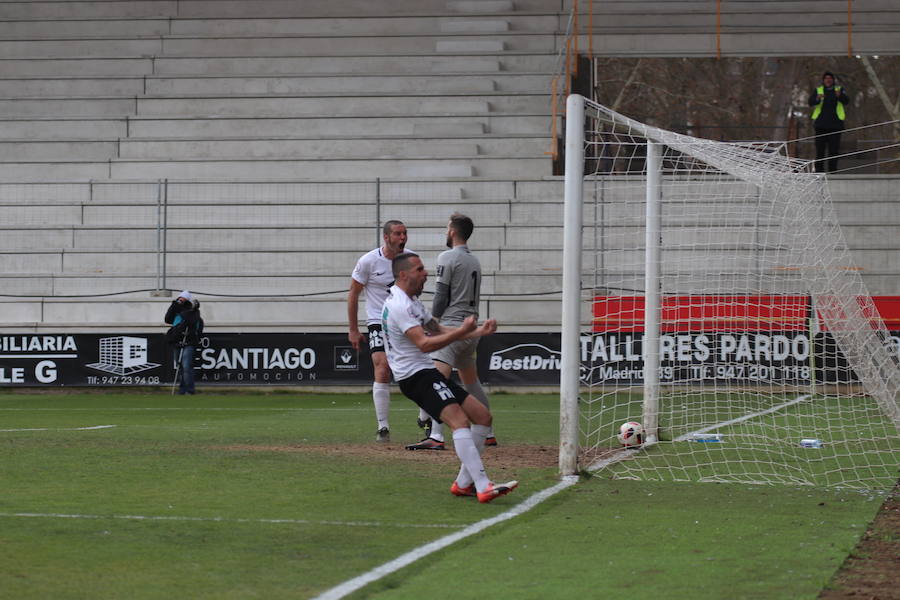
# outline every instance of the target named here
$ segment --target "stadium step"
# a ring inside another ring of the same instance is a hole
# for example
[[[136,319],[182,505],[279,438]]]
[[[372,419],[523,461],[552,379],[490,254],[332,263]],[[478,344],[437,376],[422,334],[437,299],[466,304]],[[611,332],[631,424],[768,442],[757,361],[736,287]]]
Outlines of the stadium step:
[[[475,94],[494,91],[547,93],[547,74],[505,73],[472,73],[456,75],[411,74],[403,75],[388,73],[344,74],[313,76],[240,76],[218,77],[210,76],[146,77],[146,93],[154,95],[203,94],[213,93],[225,95],[235,94],[272,93],[294,93],[315,94],[334,93],[351,94],[360,92],[371,93],[419,92],[426,89],[438,93],[442,91],[454,94],[466,92]]]
[[[72,96],[80,97],[95,96],[105,97],[120,96],[132,97],[143,94],[145,90],[144,77],[123,77],[90,77],[78,78],[74,77],[56,78],[0,78],[0,97],[10,98],[21,97],[25,98],[47,96],[53,97]]]
[[[99,161],[108,160],[119,155],[118,144],[117,140],[109,140],[105,141],[93,140],[67,141],[63,140],[41,141],[32,141],[24,140],[8,141],[0,140],[0,161],[24,161],[63,160],[77,158],[82,161]]]
[[[154,52],[149,44],[138,44],[134,50],[127,44],[101,43],[70,44],[61,46],[57,43],[48,43],[48,48],[20,49],[17,42],[7,42],[9,52],[8,56],[30,55],[35,56],[63,56],[62,48],[77,55],[92,56],[113,56],[116,49],[122,54],[151,54],[172,57],[215,56],[302,56],[306,55],[349,56],[384,54],[400,54],[460,52],[476,55],[480,53],[515,52],[557,52],[555,33],[509,32],[490,34],[490,39],[485,39],[483,34],[381,36],[321,37],[252,37],[196,38],[164,37],[158,51]],[[0,50],[4,50],[4,43],[0,41]]]
[[[530,145],[534,155],[540,155],[543,140],[502,139],[416,139],[395,137],[376,139],[276,139],[251,138],[163,140],[147,139],[67,141],[63,140],[43,141],[18,140],[0,141],[0,161],[12,162],[61,161],[76,158],[81,161],[101,161],[121,158],[141,160],[150,159],[167,161],[221,159],[251,159],[270,158],[286,160],[305,159],[362,159],[370,157],[387,158],[461,158],[492,155],[510,156]]]
[[[496,157],[463,157],[443,160],[430,158],[412,159],[381,159],[369,157],[356,160],[280,160],[276,159],[253,161],[240,160],[228,161],[221,160],[164,162],[160,161],[131,161],[117,160],[110,163],[109,177],[115,179],[169,178],[176,179],[273,179],[287,180],[299,178],[366,178],[373,179],[378,177],[391,178],[418,177],[426,178],[465,177],[506,177],[513,178],[525,176],[549,175],[552,167],[546,158]],[[0,174],[5,170],[5,164],[0,166]]]
[[[555,31],[558,27],[558,16],[554,10],[542,15],[536,14],[520,15],[510,11],[501,15],[463,14],[388,16],[381,14],[374,16],[351,15],[340,19],[308,16],[277,18],[255,16],[239,18],[94,18],[78,18],[43,20],[0,20],[0,39],[48,39],[192,36],[224,37],[233,36],[313,35],[317,36],[382,35],[437,33],[500,33],[512,31],[546,33]]]
[[[444,134],[494,133],[545,134],[549,140],[546,114],[487,114],[466,116],[371,116],[334,118],[328,117],[298,118],[294,117],[194,118],[136,117],[128,121],[130,135],[137,137],[154,137],[176,139],[185,137],[274,136],[313,136],[317,135],[346,136],[415,135],[433,132]]]
[[[275,138],[227,138],[167,140],[132,138],[118,142],[118,157],[126,159],[188,160],[193,159],[245,159],[262,158],[285,159],[346,159],[355,157],[390,158],[457,158],[483,156],[509,156],[540,157],[546,146],[546,137],[502,136],[483,135],[475,138],[454,137],[440,138],[392,137],[370,138],[309,138],[305,139]],[[99,145],[97,151],[106,150],[116,151],[116,143]],[[12,158],[4,152],[4,144],[0,141],[0,159]],[[11,144],[10,153],[28,144]],[[62,145],[58,151],[65,151],[68,146]]]
[[[546,0],[517,0],[514,7],[510,1],[501,3],[491,0],[483,3],[475,2],[449,8],[446,0],[346,0],[338,3],[328,0],[306,0],[299,4],[291,0],[254,0],[249,4],[244,0],[130,0],[126,2],[109,2],[105,0],[47,3],[39,2],[0,2],[0,19],[65,19],[144,18],[257,18],[324,17],[328,18],[368,16],[431,14],[456,13],[478,13],[503,11],[546,12]]]
[[[146,57],[111,57],[86,59],[82,58],[12,58],[0,57],[0,77],[8,78],[23,77],[83,77],[138,76],[154,74],[154,59],[151,55]]]
[[[470,114],[503,113],[549,114],[547,94],[522,93],[510,94],[500,93],[472,95],[458,93],[450,95],[433,94],[405,95],[379,94],[346,96],[264,95],[220,96],[145,96],[133,98],[100,97],[84,98],[70,97],[48,98],[0,98],[0,109],[5,117],[111,117],[131,115],[148,116],[208,116],[241,117],[282,116],[296,117],[319,116],[323,117],[370,116],[450,116]]]
[[[134,114],[137,105],[134,98],[107,97],[84,98],[70,97],[58,97],[56,98],[0,98],[0,112],[5,118],[16,117],[49,117],[53,118],[68,117],[121,117]]]
[[[322,275],[338,270],[349,273],[361,254],[360,248],[327,250],[282,249],[262,250],[217,249],[208,251],[169,248],[167,254],[172,264],[185,272],[228,273],[235,275],[250,276],[265,273],[273,276],[297,273],[297,266],[302,264],[304,272]],[[75,248],[66,250],[48,248],[33,251],[16,250],[0,252],[0,271],[7,274],[40,273],[82,274],[99,273],[126,275],[136,273],[156,273],[158,255],[155,250],[117,249],[114,253],[108,248],[92,250]],[[533,248],[479,249],[479,258],[486,272],[522,272],[542,261],[548,264],[560,265],[562,248]],[[439,245],[430,249],[435,255],[442,250]],[[427,252],[427,247],[417,246],[417,252]]]
[[[54,182],[118,179],[170,179],[275,180],[314,179],[321,178],[339,180],[349,177],[357,179],[394,178],[502,177],[511,179],[550,175],[551,166],[547,158],[497,157],[466,157],[442,159],[427,158],[411,159],[381,159],[369,157],[356,160],[282,160],[278,159],[242,160],[196,160],[164,161],[119,159],[103,162],[79,162],[76,157],[70,161],[0,162],[0,178],[9,181]]]
[[[315,75],[388,73],[401,74],[452,74],[514,72],[548,73],[548,78],[556,71],[557,53],[511,53],[472,55],[437,54],[432,52],[412,55],[364,56],[229,57],[187,57],[135,56],[80,58],[12,58],[0,57],[0,77],[65,77],[148,76],[183,75],[187,76],[262,75]]]
[[[200,116],[204,115],[227,116],[327,116],[331,117],[354,116],[402,116],[415,114],[421,116],[450,116],[493,112],[514,114],[520,112],[535,114],[545,110],[549,115],[548,96],[520,94],[512,95],[430,95],[412,96],[400,94],[342,97],[275,96],[271,95],[235,97],[142,97],[137,99],[134,114],[145,116]],[[127,101],[108,100],[111,110],[128,107]],[[85,113],[91,114],[89,106],[100,106],[100,100],[84,101]]]
[[[436,95],[442,92],[452,95],[503,92],[547,94],[549,74],[503,73],[484,73],[452,74],[435,75],[430,73],[399,75],[389,73],[337,74],[314,76],[283,75],[255,76],[156,76],[12,77],[0,78],[0,98],[71,97],[100,97],[173,96],[211,94],[223,96],[257,94],[289,94],[300,95],[402,93],[417,94],[424,90]]]
[[[190,118],[120,117],[116,119],[93,117],[0,119],[0,140],[104,140],[124,138],[157,138],[161,139],[247,137],[255,136],[261,138],[314,136],[318,135],[371,137],[376,136],[432,136],[473,135],[481,133],[546,136],[549,147],[546,115],[510,114],[485,114],[466,117],[388,117],[300,118],[284,117],[262,118],[226,118],[206,117]]]

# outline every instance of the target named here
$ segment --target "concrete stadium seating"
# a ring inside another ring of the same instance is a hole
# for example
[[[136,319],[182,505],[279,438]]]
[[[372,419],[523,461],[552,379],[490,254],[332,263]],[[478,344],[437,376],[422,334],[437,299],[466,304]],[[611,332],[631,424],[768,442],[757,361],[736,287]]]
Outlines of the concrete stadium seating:
[[[519,331],[556,329],[561,278],[562,181],[551,175],[549,80],[558,71],[571,2],[567,0],[57,0],[1,1],[0,6],[0,273],[0,327],[23,331],[155,329],[170,298],[149,293],[161,287],[206,292],[205,315],[212,326],[223,329],[343,331],[345,289],[356,257],[378,244],[378,220],[400,218],[410,226],[410,246],[431,261],[442,249],[446,217],[457,209],[474,216],[478,228],[472,242],[485,269],[482,312]],[[594,50],[611,55],[708,56],[715,52],[715,17],[713,3],[696,0],[617,0],[594,4]],[[847,50],[832,42],[847,14],[843,0],[782,2],[723,2],[722,54],[841,54]],[[843,177],[833,181],[836,204],[850,244],[874,293],[898,293],[892,243],[900,223],[894,216],[896,180]],[[900,10],[889,0],[871,0],[856,10],[855,45],[861,52],[895,52]],[[248,323],[246,307],[265,289],[265,307]]]

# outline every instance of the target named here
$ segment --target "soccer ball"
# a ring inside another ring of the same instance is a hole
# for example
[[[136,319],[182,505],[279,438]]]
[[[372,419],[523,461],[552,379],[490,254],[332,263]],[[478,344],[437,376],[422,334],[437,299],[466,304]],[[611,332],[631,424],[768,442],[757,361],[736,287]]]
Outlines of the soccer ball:
[[[641,446],[644,442],[645,434],[642,425],[638,422],[630,421],[622,424],[619,429],[618,438],[619,442],[626,448],[636,448]]]

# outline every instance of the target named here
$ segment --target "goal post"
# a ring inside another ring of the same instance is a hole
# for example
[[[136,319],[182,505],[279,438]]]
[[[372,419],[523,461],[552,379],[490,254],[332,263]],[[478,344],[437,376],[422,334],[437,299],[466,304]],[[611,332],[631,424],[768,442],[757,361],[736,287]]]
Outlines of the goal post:
[[[784,142],[727,143],[700,139],[650,126],[573,94],[567,101],[560,408],[560,472],[565,475],[604,466],[612,476],[648,479],[827,485],[868,488],[892,485],[900,459],[900,367],[895,346],[853,262],[839,226],[824,178],[810,171],[808,162],[787,157]],[[620,423],[640,419],[649,441],[638,451],[621,449],[615,438]]]
[[[646,174],[644,280],[645,300],[644,309],[645,317],[644,336],[642,348],[643,368],[643,413],[642,423],[645,429],[646,443],[654,443],[658,441],[658,414],[660,387],[659,366],[660,332],[660,302],[661,218],[660,214],[661,194],[661,146],[657,143],[648,140],[646,147]]]
[[[580,348],[581,314],[583,303],[581,298],[582,244],[582,208],[584,156],[584,121],[585,99],[578,95],[570,95],[567,100],[565,158],[564,228],[565,234],[563,241],[563,264],[572,267],[563,269],[562,319],[561,336],[560,436],[559,467],[562,475],[574,475],[577,470],[578,436],[578,407],[581,369]]]

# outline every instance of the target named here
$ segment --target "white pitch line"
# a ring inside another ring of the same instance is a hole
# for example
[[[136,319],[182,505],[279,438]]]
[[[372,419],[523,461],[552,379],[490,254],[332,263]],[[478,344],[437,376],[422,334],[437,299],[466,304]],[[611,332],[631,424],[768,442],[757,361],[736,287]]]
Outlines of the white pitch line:
[[[194,411],[198,412],[209,411],[263,412],[302,412],[311,411],[362,412],[371,412],[371,407],[362,406],[358,407],[109,407],[102,410],[126,412],[167,411]],[[61,408],[51,407],[37,407],[33,408],[17,407],[0,407],[0,411],[23,412],[55,411],[60,412],[95,411],[100,410],[96,408],[70,407]],[[500,409],[494,413],[507,414],[558,414],[558,411],[548,410],[508,410]],[[404,412],[413,412],[419,410],[415,408],[398,408],[393,410]]]
[[[359,521],[320,521],[301,519],[263,519],[211,517],[132,515],[101,515],[79,514],[49,513],[29,513],[25,512],[15,513],[0,512],[0,518],[43,518],[97,520],[108,520],[161,521],[190,522],[252,523],[279,524],[326,525],[356,527],[386,527],[440,529],[457,529],[465,526],[449,524],[422,524],[371,522]]]
[[[77,431],[94,430],[114,428],[118,425],[98,425],[96,426],[92,426],[72,428],[33,428],[11,429],[0,429],[0,432],[21,432],[44,431]]]
[[[349,407],[345,408],[333,407],[205,407],[199,406],[197,407],[105,407],[101,409],[107,411],[136,412],[159,411],[194,411],[198,412],[209,411],[263,412],[316,411],[331,411],[348,412],[371,411],[371,407]],[[12,411],[16,412],[35,411],[80,412],[102,410],[94,407],[64,407],[60,408],[54,407],[0,407],[0,411]],[[413,409],[396,409],[402,412],[413,412]]]
[[[364,574],[349,580],[330,589],[317,596],[312,600],[338,600],[385,576],[395,572],[422,558],[481,531],[496,524],[510,519],[526,512],[557,493],[573,485],[578,482],[578,476],[566,476],[556,485],[536,493],[518,505],[507,511],[491,518],[483,520],[473,524],[458,532],[449,535],[414,549]]]
[[[749,420],[757,417],[776,412],[782,409],[804,401],[810,398],[812,394],[804,394],[792,400],[759,412],[746,415],[733,419],[698,429],[692,432],[687,433],[674,439],[673,441],[685,441],[691,438],[695,434],[706,433],[722,427]]]

